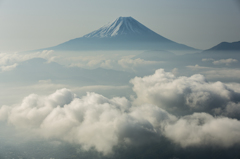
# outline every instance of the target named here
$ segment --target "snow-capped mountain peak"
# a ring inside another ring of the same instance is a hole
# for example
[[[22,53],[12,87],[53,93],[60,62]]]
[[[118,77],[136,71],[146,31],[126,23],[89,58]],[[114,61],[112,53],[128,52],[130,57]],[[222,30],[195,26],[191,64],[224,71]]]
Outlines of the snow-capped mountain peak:
[[[45,48],[45,50],[71,50],[75,51],[82,50],[191,50],[195,51],[195,49],[185,45],[179,44],[160,35],[151,30],[133,18],[131,17],[119,17],[114,21],[104,26],[99,29],[88,34],[82,37],[76,38],[63,43],[53,47]]]
[[[119,17],[114,21],[102,27],[101,28],[86,35],[83,37],[90,38],[96,38],[113,37],[118,35],[122,35],[143,34],[157,34],[133,18],[131,17]]]

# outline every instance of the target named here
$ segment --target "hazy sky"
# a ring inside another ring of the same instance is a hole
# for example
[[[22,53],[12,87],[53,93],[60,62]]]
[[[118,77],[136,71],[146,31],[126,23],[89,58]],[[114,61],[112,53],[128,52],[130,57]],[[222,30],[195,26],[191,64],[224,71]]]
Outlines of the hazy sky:
[[[0,52],[17,51],[29,50],[53,46],[74,38],[80,37],[112,21],[120,16],[131,16],[157,33],[176,42],[181,43],[200,49],[207,49],[223,41],[231,42],[240,40],[240,7],[235,0],[147,0],[74,0],[0,0]]]

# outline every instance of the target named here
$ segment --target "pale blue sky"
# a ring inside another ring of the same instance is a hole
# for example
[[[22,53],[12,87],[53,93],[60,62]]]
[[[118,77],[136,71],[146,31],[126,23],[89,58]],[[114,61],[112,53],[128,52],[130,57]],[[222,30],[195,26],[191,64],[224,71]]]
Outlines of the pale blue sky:
[[[120,0],[33,0],[2,0],[0,4],[0,52],[17,51],[29,50],[53,46],[74,38],[80,37],[104,25],[120,16],[131,16],[151,29],[161,35],[174,41],[188,45],[200,49],[207,49],[223,41],[233,42],[234,41],[240,41],[240,9],[235,0]]]

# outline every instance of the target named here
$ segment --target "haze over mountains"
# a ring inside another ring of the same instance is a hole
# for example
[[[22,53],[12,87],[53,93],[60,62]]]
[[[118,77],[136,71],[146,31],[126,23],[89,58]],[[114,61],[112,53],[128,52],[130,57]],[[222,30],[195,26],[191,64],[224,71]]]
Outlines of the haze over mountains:
[[[74,39],[54,47],[39,50],[35,52],[16,53],[12,54],[0,53],[0,85],[1,89],[0,104],[0,132],[0,159],[19,158],[30,159],[34,158],[77,159],[81,158],[116,159],[120,158],[175,159],[211,159],[240,158],[240,75],[240,57],[237,50],[240,42],[230,43],[222,43],[206,51],[201,52],[185,45],[179,44],[164,37],[149,29],[131,17],[120,17],[112,23],[106,25],[99,29],[80,38]],[[185,55],[177,55],[173,50],[184,51]],[[199,52],[194,54],[187,54],[188,51]]]
[[[45,48],[45,50],[65,51],[68,50],[74,51],[87,50],[153,50],[157,49],[170,50],[184,50],[189,51],[196,52],[197,50],[191,47],[175,42],[164,37],[156,33],[145,26],[133,18],[131,17],[119,17],[114,21],[104,26],[99,29],[88,34],[82,37],[70,40],[66,42],[50,48]]]
[[[115,20],[94,31],[83,36],[78,38],[72,39],[68,41],[52,47],[35,50],[34,51],[52,50],[57,51],[88,51],[111,50],[159,50],[163,51],[163,50],[172,52],[177,53],[176,51],[188,53],[196,53],[202,51],[183,44],[181,44],[173,41],[169,39],[162,36],[148,28],[133,18],[131,17],[120,17]],[[227,42],[223,42],[209,49],[203,51],[203,52],[224,51],[230,50],[231,51],[235,51],[240,50],[240,41],[236,42],[231,43]]]

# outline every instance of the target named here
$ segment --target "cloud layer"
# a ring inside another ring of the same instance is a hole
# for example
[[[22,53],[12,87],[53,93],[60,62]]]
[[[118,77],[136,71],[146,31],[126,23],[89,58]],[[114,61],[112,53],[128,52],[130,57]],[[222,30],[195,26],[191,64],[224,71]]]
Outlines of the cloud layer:
[[[47,61],[51,61],[55,58],[51,55],[53,52],[53,50],[45,50],[41,52],[32,53],[30,54],[12,53],[0,53],[0,69],[3,71],[9,71],[17,67],[18,63],[21,62],[35,58],[43,58],[49,60]]]
[[[190,77],[183,76],[179,77],[175,77],[172,73],[166,72],[162,69],[158,69],[154,75],[143,77],[144,78],[136,77],[130,81],[133,85],[133,89],[137,96],[135,102],[136,104],[145,103],[150,103],[158,106],[176,115],[183,115],[190,114],[194,112],[208,112],[214,114],[216,109],[225,109],[229,105],[233,103],[239,103],[240,99],[239,88],[228,87],[227,85],[221,82],[208,82],[203,75],[197,74]]]
[[[173,124],[169,124],[165,129],[165,135],[170,139],[176,143],[180,144],[182,147],[193,146],[210,146],[225,147],[227,148],[235,145],[240,143],[240,121],[235,119],[231,119],[226,117],[214,117],[206,113],[195,113],[192,115],[186,116],[179,119],[178,121]]]
[[[230,59],[225,59],[215,60],[211,58],[207,59],[202,59],[203,62],[213,61],[211,62],[215,65],[217,65],[224,64],[228,66],[229,65],[233,63],[237,63],[239,61],[237,59],[229,58]]]
[[[163,63],[162,61],[149,61],[138,58],[136,59],[132,59],[131,57],[133,56],[121,57],[122,58],[117,60],[115,59],[106,59],[105,57],[101,56],[94,57],[77,57],[77,62],[75,62],[75,60],[71,58],[69,59],[71,64],[70,67],[80,67],[90,69],[101,67],[101,68],[118,70],[130,72],[135,72],[140,71],[149,67],[153,67]]]
[[[39,96],[34,94],[30,95],[23,100],[21,104],[14,107],[2,106],[0,110],[0,116],[2,121],[6,121],[17,128],[23,129],[27,129],[31,132],[46,138],[55,138],[72,143],[80,144],[87,150],[92,147],[101,152],[107,153],[111,152],[112,148],[120,142],[125,142],[129,143],[137,141],[141,142],[143,136],[147,135],[151,136],[156,133],[155,129],[160,128],[162,123],[176,118],[165,111],[155,106],[150,106],[146,105],[138,108],[130,107],[129,101],[125,98],[115,98],[109,99],[94,93],[89,93],[85,96],[81,98],[77,98],[72,92],[66,89],[61,89],[48,96]]]
[[[183,147],[183,148],[191,146],[217,146],[225,148],[240,144],[240,121],[231,117],[239,117],[238,115],[240,104],[238,103],[240,90],[220,82],[208,83],[202,75],[194,75],[190,77],[175,77],[172,73],[159,69],[152,75],[141,78],[137,77],[131,80],[135,92],[137,96],[131,102],[124,97],[107,98],[101,95],[94,93],[87,93],[87,95],[80,98],[68,89],[61,89],[47,96],[43,96],[32,94],[24,98],[22,102],[13,106],[2,106],[0,109],[0,120],[14,126],[18,131],[27,130],[28,133],[47,139],[53,139],[81,145],[86,150],[93,148],[104,154],[108,154],[112,152],[114,147],[120,144],[140,145],[154,141],[159,140],[162,136]],[[220,117],[215,115],[220,113]]]

